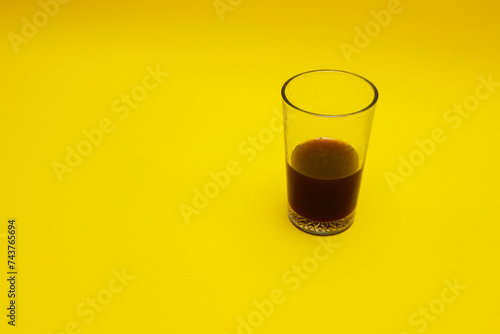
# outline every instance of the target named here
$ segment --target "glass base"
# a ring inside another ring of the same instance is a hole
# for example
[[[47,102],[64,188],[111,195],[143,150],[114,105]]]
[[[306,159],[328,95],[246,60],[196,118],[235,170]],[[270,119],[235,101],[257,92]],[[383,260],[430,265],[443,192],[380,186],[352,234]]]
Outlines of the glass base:
[[[288,215],[291,222],[299,229],[307,233],[320,236],[328,236],[337,234],[343,232],[349,228],[354,221],[355,215],[355,211],[345,217],[335,221],[323,222],[316,221],[310,220],[301,216],[295,212],[289,207],[288,210]]]

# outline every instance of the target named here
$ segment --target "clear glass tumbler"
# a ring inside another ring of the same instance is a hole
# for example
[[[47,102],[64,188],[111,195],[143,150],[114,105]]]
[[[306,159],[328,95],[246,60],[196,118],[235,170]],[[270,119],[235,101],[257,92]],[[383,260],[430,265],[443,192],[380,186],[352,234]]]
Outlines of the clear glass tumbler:
[[[310,234],[327,236],[343,232],[351,226],[354,220],[358,196],[374,113],[378,97],[378,90],[370,81],[356,74],[338,70],[316,70],[299,74],[289,79],[282,88],[285,135],[286,168],[287,172],[288,214],[290,220],[299,229]]]

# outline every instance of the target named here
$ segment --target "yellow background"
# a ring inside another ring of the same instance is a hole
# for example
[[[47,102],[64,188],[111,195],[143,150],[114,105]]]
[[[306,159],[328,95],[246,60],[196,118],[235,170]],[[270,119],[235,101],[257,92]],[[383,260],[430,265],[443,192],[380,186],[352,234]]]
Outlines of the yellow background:
[[[6,232],[8,218],[17,219],[17,318],[15,328],[7,325],[7,280],[0,283],[2,333],[330,333],[500,333],[498,317],[499,273],[498,157],[500,90],[498,86],[460,124],[444,120],[448,109],[474,96],[480,77],[500,82],[498,4],[493,1],[455,1],[403,0],[379,32],[372,12],[386,11],[395,4],[386,2],[220,0],[230,8],[219,16],[212,0],[73,1],[59,5],[58,12],[16,51],[8,34],[22,35],[23,17],[30,21],[42,9],[36,1],[6,1],[0,3],[0,97],[0,260],[3,276],[7,274]],[[324,239],[299,232],[287,219],[283,132],[277,131],[252,153],[241,152],[252,147],[248,138],[260,136],[281,111],[280,87],[288,78],[300,72],[322,68],[346,69],[374,81],[380,92],[355,223],[346,233]],[[53,167],[54,161],[65,164],[67,145],[74,149],[86,139],[82,131],[96,129],[103,119],[110,119],[114,127],[81,163],[59,181]],[[443,129],[446,137],[404,181],[389,186],[387,172],[398,174],[399,160],[418,156],[416,140],[430,139],[434,129]],[[127,117],[113,111],[112,103],[142,84],[149,68],[169,73]],[[179,207],[193,205],[194,194],[212,182],[211,173],[221,172],[234,160],[239,168],[226,187],[215,191],[204,208],[184,219]],[[368,42],[348,57],[341,51],[342,42],[355,46],[356,32],[367,27],[375,27]],[[88,302],[93,299],[104,301],[92,318]],[[438,314],[427,320],[418,312],[432,308]],[[457,281],[462,288],[455,296],[446,286]],[[115,277],[122,271],[130,278],[122,284]],[[301,276],[290,271],[306,267],[310,272]],[[282,303],[266,304],[274,292]],[[319,242],[336,244],[331,254]],[[256,305],[268,306],[265,316]]]

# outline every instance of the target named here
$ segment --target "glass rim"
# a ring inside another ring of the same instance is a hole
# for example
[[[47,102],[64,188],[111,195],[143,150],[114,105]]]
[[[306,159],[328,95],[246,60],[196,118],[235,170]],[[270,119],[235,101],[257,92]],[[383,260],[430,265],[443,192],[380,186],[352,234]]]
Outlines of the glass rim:
[[[333,118],[334,117],[345,117],[356,114],[361,113],[373,107],[377,103],[379,95],[378,90],[374,84],[370,81],[362,76],[354,73],[342,70],[326,69],[320,69],[318,70],[312,70],[300,73],[292,77],[285,82],[282,87],[281,92],[282,97],[284,102],[291,107],[295,109],[314,116]],[[341,73],[351,75],[361,79],[367,83],[373,89],[374,95],[373,99],[370,104],[363,108],[359,110],[343,114],[337,115],[330,115],[317,113],[306,110],[298,107],[293,104],[288,98],[285,91],[289,83],[295,79],[306,74],[315,73],[318,72],[330,72]]]

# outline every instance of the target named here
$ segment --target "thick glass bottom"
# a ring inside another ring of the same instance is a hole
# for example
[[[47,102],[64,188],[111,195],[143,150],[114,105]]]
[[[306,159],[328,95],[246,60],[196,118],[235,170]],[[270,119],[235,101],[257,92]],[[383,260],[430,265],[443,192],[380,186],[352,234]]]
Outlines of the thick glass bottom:
[[[343,232],[349,228],[354,221],[355,215],[355,211],[345,217],[338,220],[333,221],[325,222],[314,221],[303,217],[296,213],[289,206],[288,211],[288,215],[291,222],[299,229],[307,233],[320,236],[328,236],[337,234]]]

